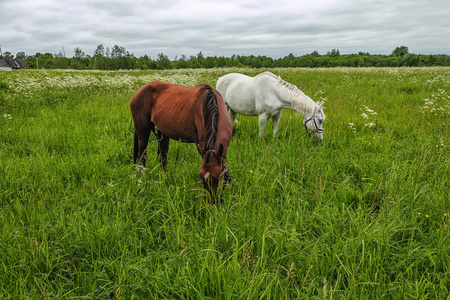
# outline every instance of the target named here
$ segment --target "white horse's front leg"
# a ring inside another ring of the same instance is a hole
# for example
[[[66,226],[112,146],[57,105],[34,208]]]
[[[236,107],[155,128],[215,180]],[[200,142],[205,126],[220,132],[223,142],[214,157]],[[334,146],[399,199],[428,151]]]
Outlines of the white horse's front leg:
[[[281,109],[280,112],[272,117],[273,136],[276,137],[278,136],[278,127],[281,117],[282,113]]]
[[[259,135],[262,140],[264,137],[264,133],[266,122],[268,118],[267,114],[265,113],[261,113],[263,114],[259,115]]]

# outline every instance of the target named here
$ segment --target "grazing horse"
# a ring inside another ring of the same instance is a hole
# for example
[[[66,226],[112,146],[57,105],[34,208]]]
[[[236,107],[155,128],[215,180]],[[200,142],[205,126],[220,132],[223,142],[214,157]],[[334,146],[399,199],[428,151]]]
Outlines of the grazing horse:
[[[323,102],[315,102],[294,85],[287,82],[270,72],[264,72],[254,77],[250,77],[239,73],[231,73],[221,77],[217,81],[216,88],[221,94],[228,108],[232,123],[238,114],[253,116],[259,116],[259,135],[261,139],[264,137],[264,131],[266,122],[269,118],[273,118],[273,134],[277,137],[278,126],[282,113],[282,109],[285,108],[296,111],[303,116],[303,125],[307,132],[314,135],[321,142],[323,139],[323,130],[322,126],[325,116],[323,109]]]
[[[156,81],[152,81],[140,88],[132,98],[130,104],[135,130],[133,160],[135,164],[140,162],[144,167],[146,160],[146,149],[151,131],[156,135],[158,142],[158,160],[166,170],[168,149],[170,139],[197,144],[197,149],[202,158],[202,165],[199,173],[206,191],[210,193],[213,204],[214,203],[219,185],[231,181],[226,163],[227,150],[232,134],[232,125],[223,99],[219,93],[210,86],[206,84],[190,87]]]

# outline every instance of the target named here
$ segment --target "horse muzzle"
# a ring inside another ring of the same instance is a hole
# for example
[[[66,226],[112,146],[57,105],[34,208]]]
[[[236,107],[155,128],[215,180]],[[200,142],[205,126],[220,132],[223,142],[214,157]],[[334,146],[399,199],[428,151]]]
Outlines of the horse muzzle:
[[[320,129],[318,130],[314,132],[313,131],[314,136],[319,143],[321,144],[323,140],[323,130]]]

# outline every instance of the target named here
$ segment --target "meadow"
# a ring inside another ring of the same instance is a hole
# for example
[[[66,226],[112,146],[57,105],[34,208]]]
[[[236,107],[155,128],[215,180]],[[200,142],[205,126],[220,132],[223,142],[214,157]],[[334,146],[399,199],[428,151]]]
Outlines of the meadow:
[[[224,189],[222,204],[212,205],[203,197],[199,174],[201,159],[194,145],[170,141],[167,173],[156,162],[157,142],[153,135],[149,141],[147,168],[132,166],[133,128],[128,102],[140,86],[154,79],[186,85],[210,83],[213,87],[220,76],[234,71],[256,76],[262,69],[232,69],[137,71],[96,71],[26,70],[0,73],[0,299],[384,299],[450,299],[450,227],[449,175],[450,67],[425,68],[269,69],[314,99],[325,101],[324,141],[320,147],[310,139],[302,125],[302,116],[286,109],[281,119],[278,139],[272,136],[271,121],[267,123],[265,139],[258,139],[258,117],[238,116],[227,158],[232,183]]]

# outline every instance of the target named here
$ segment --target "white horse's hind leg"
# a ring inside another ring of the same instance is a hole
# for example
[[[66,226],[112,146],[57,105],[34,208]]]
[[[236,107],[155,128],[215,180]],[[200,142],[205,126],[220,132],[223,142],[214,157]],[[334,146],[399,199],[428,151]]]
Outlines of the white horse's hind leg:
[[[280,112],[272,117],[273,136],[276,137],[278,136],[278,127],[281,117],[282,113],[281,109]]]
[[[234,111],[230,108],[228,108],[229,116],[230,114],[231,123],[233,123],[237,115],[237,112]]]
[[[264,114],[259,115],[259,135],[262,140],[264,137],[264,133],[266,122],[268,118],[267,114],[266,113],[262,113]]]

